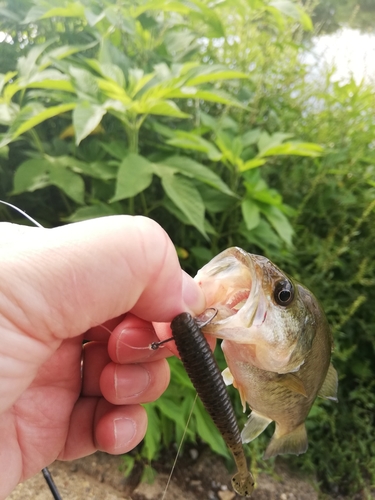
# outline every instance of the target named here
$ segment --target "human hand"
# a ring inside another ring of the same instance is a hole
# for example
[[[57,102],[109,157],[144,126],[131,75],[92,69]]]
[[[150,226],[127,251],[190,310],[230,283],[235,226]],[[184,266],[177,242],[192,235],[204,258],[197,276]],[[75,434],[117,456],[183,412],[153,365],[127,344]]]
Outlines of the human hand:
[[[169,370],[165,358],[167,349],[155,351],[131,348],[146,346],[157,339],[151,321],[170,322],[174,316],[183,311],[199,313],[204,309],[204,297],[198,285],[181,270],[174,247],[166,234],[155,222],[143,217],[115,216],[73,224],[53,229],[32,228],[4,223],[0,224],[0,421],[0,498],[5,498],[18,483],[33,475],[56,459],[71,460],[93,453],[98,449],[114,454],[125,453],[138,444],[145,434],[147,423],[146,413],[139,404],[154,400],[165,390],[169,381]],[[82,340],[91,340],[82,348]]]

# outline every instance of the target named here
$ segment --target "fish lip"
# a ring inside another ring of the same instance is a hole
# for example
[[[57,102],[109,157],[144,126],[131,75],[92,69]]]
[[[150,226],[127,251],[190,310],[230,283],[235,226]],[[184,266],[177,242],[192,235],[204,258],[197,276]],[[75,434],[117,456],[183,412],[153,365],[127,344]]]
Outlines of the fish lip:
[[[214,303],[208,303],[208,308],[214,308],[218,310],[217,316],[210,322],[202,328],[205,333],[208,333],[217,338],[227,339],[231,336],[228,332],[224,333],[223,329],[227,328],[233,328],[232,323],[240,324],[244,328],[250,328],[254,323],[259,326],[263,323],[267,315],[266,302],[262,300],[263,296],[262,285],[262,271],[256,255],[251,254],[238,247],[233,247],[221,253],[218,257],[217,262],[212,262],[212,267],[206,270],[207,278],[213,278],[221,273],[230,272],[232,268],[238,273],[244,272],[249,274],[249,280],[248,287],[240,287],[236,289],[227,297],[225,301],[218,301]],[[241,293],[248,293],[247,297],[238,309],[235,308],[241,301]],[[205,310],[197,319],[202,322],[208,317]],[[264,305],[258,313],[258,309],[259,304]],[[242,338],[240,343],[244,343]]]

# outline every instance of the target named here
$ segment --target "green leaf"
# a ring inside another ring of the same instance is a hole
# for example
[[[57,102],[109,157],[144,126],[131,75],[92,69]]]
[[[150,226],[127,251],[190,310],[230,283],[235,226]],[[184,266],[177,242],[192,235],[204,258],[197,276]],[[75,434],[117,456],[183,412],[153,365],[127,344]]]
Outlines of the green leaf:
[[[258,226],[253,229],[249,231],[244,227],[240,230],[240,234],[245,237],[245,238],[251,245],[255,245],[262,249],[264,253],[268,253],[270,249],[280,249],[281,245],[281,241],[277,234],[273,231],[268,222],[262,218],[261,218]]]
[[[161,440],[160,425],[160,419],[155,409],[155,403],[149,403],[144,405],[144,407],[147,413],[148,421],[147,431],[144,440],[144,451],[146,456],[149,461],[152,461],[155,457],[160,447]]]
[[[173,168],[177,171],[186,176],[194,178],[199,180],[230,196],[237,196],[230,189],[221,179],[220,177],[211,170],[203,165],[189,158],[181,156],[172,156],[163,161],[162,164]]]
[[[38,6],[31,8],[23,22],[24,24],[36,21],[36,20],[49,18],[54,17],[84,17],[84,6],[79,2],[67,2],[66,7],[54,7],[49,9],[48,7],[40,7]]]
[[[292,155],[312,157],[316,157],[321,156],[324,151],[323,147],[319,145],[314,143],[294,142],[287,142],[277,146],[271,147],[261,152],[258,156],[263,157],[278,155]]]
[[[188,86],[192,86],[199,85],[203,83],[210,83],[215,81],[219,81],[231,79],[249,79],[249,75],[240,71],[236,71],[225,69],[225,67],[204,65],[197,68],[193,70],[194,75],[184,84]]]
[[[109,154],[113,157],[118,159],[118,160],[122,161],[124,157],[128,155],[128,148],[125,142],[121,140],[112,140],[112,141],[108,143],[102,142],[100,143],[102,148]]]
[[[204,204],[199,192],[190,179],[177,175],[171,174],[162,176],[162,185],[164,190],[167,195],[182,212],[193,226],[197,228],[200,233],[206,238],[208,238],[204,225],[204,215],[205,211]]]
[[[270,6],[275,8],[282,13],[287,16],[292,18],[301,23],[305,30],[312,31],[313,25],[311,19],[305,11],[298,5],[290,0],[272,0],[269,4]]]
[[[241,173],[242,172],[255,168],[256,168],[265,164],[266,162],[266,160],[260,159],[258,158],[254,158],[252,159],[242,163],[238,164],[238,169]]]
[[[188,118],[191,116],[189,114],[182,112],[174,102],[169,100],[166,100],[155,103],[152,100],[151,102],[143,101],[135,102],[134,107],[135,111],[140,114],[148,114],[168,116],[179,118]]]
[[[71,216],[66,219],[69,222],[77,222],[85,220],[107,216],[114,215],[117,213],[112,207],[107,204],[98,202],[94,205],[86,206],[78,208]]]
[[[156,401],[155,405],[162,413],[176,424],[183,431],[185,430],[187,421],[187,415],[181,412],[181,408],[179,404],[163,395],[163,396]],[[187,434],[193,437],[192,430],[186,429]]]
[[[247,198],[242,201],[241,206],[242,214],[246,225],[246,229],[250,231],[259,225],[260,219],[260,211],[258,205],[252,200]]]
[[[50,184],[49,177],[49,173],[50,165],[48,161],[39,158],[37,159],[27,160],[19,165],[14,175],[12,194],[19,194],[25,192],[32,192],[38,189],[44,188]]]
[[[218,213],[234,209],[238,202],[237,199],[232,196],[230,196],[219,191],[206,184],[200,183],[197,187],[205,204],[206,210],[212,213]]]
[[[257,143],[259,139],[261,134],[261,130],[259,129],[253,129],[248,131],[244,134],[241,137],[243,148],[253,145]]]
[[[209,159],[213,161],[218,161],[221,159],[222,155],[212,143],[204,139],[198,135],[190,132],[186,132],[177,130],[174,137],[166,141],[168,144],[185,149],[189,149],[198,151],[206,153]]]
[[[145,158],[136,154],[131,153],[122,160],[117,176],[116,189],[114,197],[109,201],[112,202],[132,197],[133,197],[147,188],[151,184],[154,171],[151,163]]]
[[[73,125],[75,130],[76,136],[76,145],[79,145],[81,141],[89,135],[99,124],[103,116],[107,111],[101,106],[93,104],[87,101],[77,104],[73,112]]]
[[[9,151],[9,147],[7,146],[3,146],[5,147],[0,148],[0,158],[8,158]]]
[[[37,70],[36,62],[39,57],[45,50],[49,46],[57,40],[57,38],[52,38],[43,44],[34,46],[28,53],[27,56],[23,56],[18,59],[17,63],[17,67],[20,77],[27,78],[34,72],[38,71]]]
[[[193,99],[200,99],[204,101],[211,102],[219,103],[227,105],[241,108],[246,109],[246,107],[240,102],[232,97],[227,93],[221,90],[213,91],[203,90],[197,89],[193,87],[182,87],[179,89],[172,90],[167,93],[166,97],[172,98]]]
[[[85,187],[83,179],[77,174],[68,169],[60,168],[52,168],[49,175],[50,177],[50,183],[56,186],[75,202],[79,204],[84,204],[84,199]]]
[[[284,140],[289,138],[293,136],[293,134],[285,133],[277,133],[270,135],[266,132],[261,132],[258,142],[258,146],[259,152],[258,156],[262,156],[264,152],[270,149],[280,145]]]
[[[9,82],[13,77],[17,75],[17,72],[15,71],[11,71],[13,72],[8,72],[5,74],[0,74],[0,95],[2,91],[5,84]]]
[[[217,429],[214,424],[211,418],[206,411],[203,406],[200,400],[197,400],[196,405],[194,410],[194,414],[196,421],[197,431],[202,440],[206,442],[214,452],[218,454],[227,458],[229,457],[229,453],[227,448],[222,437]]]
[[[262,214],[263,213],[282,240],[289,246],[292,246],[292,238],[294,231],[291,225],[288,220],[282,212],[276,206],[270,205],[265,205],[261,207]]]
[[[9,131],[6,144],[10,142],[25,132],[48,119],[71,110],[75,108],[76,103],[69,103],[45,108],[36,104],[24,106]]]

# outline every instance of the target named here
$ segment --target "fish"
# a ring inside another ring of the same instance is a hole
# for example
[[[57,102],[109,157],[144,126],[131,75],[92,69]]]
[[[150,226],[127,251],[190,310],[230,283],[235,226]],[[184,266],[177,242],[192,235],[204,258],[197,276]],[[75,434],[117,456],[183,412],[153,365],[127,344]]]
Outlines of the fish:
[[[337,402],[338,375],[331,362],[333,339],[327,319],[319,302],[307,288],[284,273],[266,257],[249,253],[238,247],[231,247],[220,253],[199,270],[195,278],[206,296],[207,307],[217,309],[217,316],[202,329],[204,333],[223,340],[221,345],[227,365],[222,375],[228,385],[232,383],[239,393],[244,411],[249,406],[251,412],[241,434],[242,442],[249,443],[261,434],[271,422],[275,422],[275,430],[262,458],[266,459],[282,454],[301,454],[307,452],[308,442],[305,421],[317,396]]]
[[[171,330],[183,364],[201,400],[232,454],[238,470],[232,478],[232,485],[235,492],[244,497],[250,497],[254,488],[254,479],[247,467],[247,463],[234,410],[218,366],[208,342],[201,331],[199,324],[189,313],[185,312],[176,316],[171,323]]]

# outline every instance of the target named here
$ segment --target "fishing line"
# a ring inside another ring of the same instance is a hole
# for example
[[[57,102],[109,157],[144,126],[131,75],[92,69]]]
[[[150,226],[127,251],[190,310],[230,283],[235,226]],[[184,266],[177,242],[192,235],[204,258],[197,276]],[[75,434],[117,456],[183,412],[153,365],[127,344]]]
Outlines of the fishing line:
[[[193,412],[197,399],[198,395],[196,394],[189,414],[183,434],[181,438],[177,452],[170,472],[165,489],[162,496],[161,500],[165,500],[166,495],[177,463],[182,447],[187,431]]]
[[[42,469],[42,473],[53,496],[54,500],[63,500],[59,492],[47,467]],[[25,212],[16,206],[2,200],[0,200],[0,203],[8,206],[12,208],[21,214],[25,217],[35,225],[40,228],[44,227],[40,224]]]
[[[8,206],[19,212],[21,214],[35,225],[40,228],[43,228],[43,226],[25,212],[16,206],[2,200],[0,200],[0,203]]]

